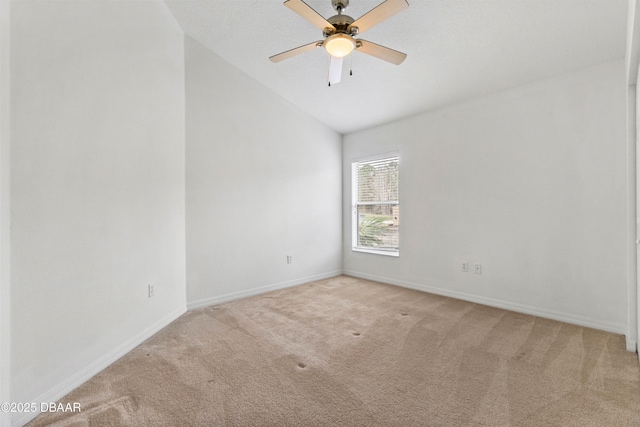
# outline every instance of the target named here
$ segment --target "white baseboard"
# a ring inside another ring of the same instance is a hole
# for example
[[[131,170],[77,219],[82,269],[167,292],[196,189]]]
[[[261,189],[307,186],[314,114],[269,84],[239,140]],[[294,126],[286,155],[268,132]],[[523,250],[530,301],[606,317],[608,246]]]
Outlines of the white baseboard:
[[[418,284],[349,270],[344,270],[345,275],[366,279],[412,289],[430,293],[454,298],[480,304],[550,319],[572,324],[624,335],[626,334],[626,325],[610,322],[605,322],[546,309],[490,298],[475,295],[422,284]],[[627,350],[632,344],[634,349],[629,351],[635,351],[635,347],[636,343],[627,339]]]
[[[628,337],[626,337],[626,347],[627,351],[632,352],[637,352],[637,342],[633,340]]]
[[[289,281],[272,284],[226,294],[193,301],[187,303],[187,308],[189,311],[234,300],[256,295],[280,289],[286,288],[333,277],[343,274],[342,269],[330,272],[300,278]]]
[[[56,402],[69,393],[115,362],[136,347],[179,317],[186,312],[186,306],[181,306],[176,309],[122,344],[84,368],[77,372],[66,380],[32,400],[30,402]],[[17,413],[15,418],[11,420],[13,425],[21,426],[27,423],[36,417],[40,412],[33,413]]]

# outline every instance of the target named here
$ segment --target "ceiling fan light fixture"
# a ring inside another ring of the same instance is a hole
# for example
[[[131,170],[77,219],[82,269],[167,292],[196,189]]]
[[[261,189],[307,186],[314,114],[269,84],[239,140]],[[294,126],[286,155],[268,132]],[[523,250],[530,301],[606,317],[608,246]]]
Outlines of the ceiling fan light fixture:
[[[328,36],[325,41],[323,45],[326,51],[332,56],[338,58],[342,58],[350,54],[356,46],[356,41],[350,36],[346,34],[342,33],[338,33]]]

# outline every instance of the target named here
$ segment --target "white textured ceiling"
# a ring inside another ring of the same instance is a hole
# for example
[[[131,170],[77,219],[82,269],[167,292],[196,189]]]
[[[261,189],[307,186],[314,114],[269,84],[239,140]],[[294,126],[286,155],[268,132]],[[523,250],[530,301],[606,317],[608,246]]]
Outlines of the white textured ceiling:
[[[353,53],[353,76],[348,76],[349,59],[345,61],[342,83],[327,87],[328,55],[320,48],[279,63],[269,62],[268,56],[323,38],[319,30],[284,6],[280,0],[166,0],[167,4],[186,34],[210,49],[224,59],[338,132],[347,133],[458,102],[566,73],[591,65],[624,57],[625,49],[628,0],[408,0],[411,7],[368,31],[362,38],[408,53],[405,63],[396,66],[358,52]],[[382,0],[353,0],[345,13],[356,19],[377,5]],[[330,0],[304,0],[325,18],[334,15]]]

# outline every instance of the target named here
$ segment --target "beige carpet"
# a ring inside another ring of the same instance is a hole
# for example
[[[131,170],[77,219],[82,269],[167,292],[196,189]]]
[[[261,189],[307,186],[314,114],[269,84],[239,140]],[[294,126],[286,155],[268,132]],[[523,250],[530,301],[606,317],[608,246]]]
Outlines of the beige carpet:
[[[62,402],[81,402],[81,414],[42,414],[30,426],[360,426],[640,426],[640,372],[636,354],[625,351],[623,336],[344,276],[329,279],[189,312],[63,399]]]

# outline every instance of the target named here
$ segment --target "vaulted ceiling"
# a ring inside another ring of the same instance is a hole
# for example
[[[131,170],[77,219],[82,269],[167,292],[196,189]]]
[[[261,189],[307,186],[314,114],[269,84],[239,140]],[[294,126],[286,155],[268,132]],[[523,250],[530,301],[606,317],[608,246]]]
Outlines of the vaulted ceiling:
[[[165,0],[185,33],[233,65],[338,132],[347,133],[488,94],[501,91],[604,62],[624,58],[625,50],[628,0],[409,0],[410,7],[366,32],[367,40],[407,53],[407,58],[399,67],[356,51],[345,63],[342,83],[327,87],[328,54],[320,48],[279,63],[269,62],[269,56],[322,38],[321,31],[284,6],[280,0]],[[382,0],[352,0],[345,13],[356,19],[379,4]],[[336,14],[329,0],[304,0],[325,18]],[[348,76],[351,65],[354,76]]]

